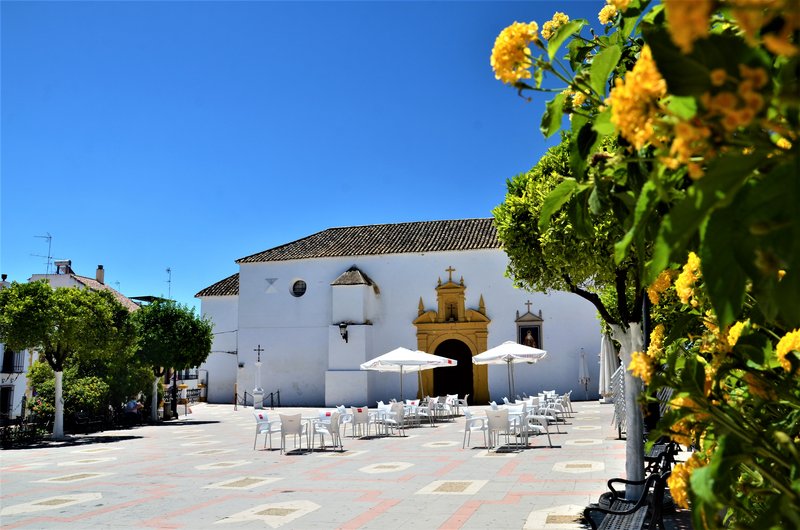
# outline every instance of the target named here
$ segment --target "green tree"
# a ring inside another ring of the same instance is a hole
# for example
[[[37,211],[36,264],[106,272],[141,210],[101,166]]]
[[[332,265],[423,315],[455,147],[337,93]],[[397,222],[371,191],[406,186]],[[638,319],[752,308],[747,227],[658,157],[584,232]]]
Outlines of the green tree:
[[[88,359],[100,356],[121,339],[116,326],[124,325],[120,305],[109,292],[75,288],[52,289],[45,280],[23,284],[15,283],[0,292],[0,339],[15,350],[28,349],[37,349],[55,373],[54,394],[55,403],[53,437],[58,440],[64,436],[63,423],[64,408],[63,389],[63,372],[66,361],[78,353]]]
[[[508,273],[518,286],[535,291],[561,290],[573,293],[592,303],[612,331],[612,337],[620,343],[623,362],[630,363],[633,352],[642,350],[643,262],[638,256],[647,256],[647,245],[618,264],[614,259],[615,243],[626,234],[618,219],[629,207],[624,198],[613,198],[610,204],[590,208],[580,200],[593,201],[599,200],[591,195],[584,197],[574,189],[580,185],[571,175],[570,154],[571,140],[565,136],[560,144],[550,149],[530,171],[519,175],[508,181],[505,201],[493,211],[499,238],[509,258]],[[641,382],[626,371],[627,476],[638,481],[644,474],[642,418],[638,403]],[[607,297],[602,296],[604,289],[613,294],[612,303],[606,303]],[[610,197],[616,197],[614,190],[610,190]]]
[[[800,179],[800,84],[800,3],[787,1],[757,2],[746,0],[662,0],[609,0],[598,15],[604,34],[592,31],[587,20],[571,20],[561,12],[543,25],[514,23],[497,38],[491,60],[497,78],[521,91],[544,90],[557,93],[545,108],[540,128],[547,137],[562,129],[564,114],[570,114],[569,177],[544,198],[538,222],[545,229],[553,216],[566,207],[576,231],[602,207],[619,198],[626,208],[614,209],[619,236],[613,249],[614,263],[621,265],[632,258],[645,268],[639,270],[653,305],[669,290],[681,264],[686,263],[674,284],[676,302],[656,309],[650,349],[635,351],[627,368],[656,389],[665,386],[676,391],[671,410],[659,427],[679,443],[692,443],[701,449],[685,464],[676,465],[669,482],[675,501],[685,507],[691,501],[696,527],[798,527],[800,459],[797,413],[800,408],[800,304],[796,303],[800,286]]]
[[[134,321],[138,331],[138,355],[142,363],[149,365],[157,377],[162,377],[169,368],[180,370],[195,367],[204,362],[211,350],[212,340],[212,324],[207,320],[196,315],[191,308],[169,301],[157,301],[139,309],[134,315]],[[157,420],[157,381],[153,383],[151,413],[153,420]]]

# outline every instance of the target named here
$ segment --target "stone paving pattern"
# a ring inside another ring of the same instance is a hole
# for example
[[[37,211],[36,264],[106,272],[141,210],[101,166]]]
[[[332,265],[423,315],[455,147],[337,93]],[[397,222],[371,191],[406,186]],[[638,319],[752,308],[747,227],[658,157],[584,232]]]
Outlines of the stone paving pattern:
[[[255,424],[252,408],[199,404],[177,421],[74,437],[68,442],[0,452],[0,526],[5,529],[24,528],[274,528],[377,529],[408,528],[475,529],[581,529],[579,513],[602,494],[609,478],[624,476],[625,440],[618,440],[612,424],[613,406],[589,402],[574,403],[575,414],[551,434],[554,448],[548,448],[545,436],[531,437],[531,449],[488,452],[479,433],[472,435],[471,446],[462,450],[464,419],[458,416],[454,421],[406,429],[406,436],[352,438],[348,429],[343,451],[279,453],[280,435],[273,436],[274,450],[263,449],[264,436],[253,451]],[[304,416],[316,415],[318,409],[285,409],[267,414],[302,412]],[[483,407],[471,407],[477,416],[484,416]]]

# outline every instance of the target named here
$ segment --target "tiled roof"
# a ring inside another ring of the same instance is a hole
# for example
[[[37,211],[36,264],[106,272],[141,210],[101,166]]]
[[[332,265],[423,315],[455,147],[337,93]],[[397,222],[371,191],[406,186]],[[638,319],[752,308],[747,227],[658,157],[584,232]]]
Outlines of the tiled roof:
[[[130,299],[114,289],[105,284],[100,282],[93,278],[86,277],[75,274],[70,274],[77,282],[83,285],[87,288],[97,291],[104,290],[111,292],[115,299],[124,307],[130,311],[136,311],[140,307]]]
[[[298,240],[239,259],[237,263],[249,263],[317,258],[445,251],[453,251],[500,248],[492,218],[449,220],[333,228],[322,231]]]
[[[333,286],[346,285],[361,285],[374,286],[374,282],[364,273],[355,266],[352,267],[342,274],[330,284]]]
[[[214,296],[235,296],[239,294],[239,274],[236,273],[202,290],[195,295],[195,297]]]

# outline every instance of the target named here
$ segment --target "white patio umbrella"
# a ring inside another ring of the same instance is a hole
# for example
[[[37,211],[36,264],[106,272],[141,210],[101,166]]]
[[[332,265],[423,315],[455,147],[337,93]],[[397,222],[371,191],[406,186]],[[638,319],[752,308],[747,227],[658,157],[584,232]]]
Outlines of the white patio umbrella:
[[[510,397],[512,398],[516,395],[514,381],[513,364],[520,362],[534,363],[546,357],[547,351],[527,346],[511,341],[507,341],[497,346],[477,355],[472,358],[473,363],[478,365],[489,364],[506,364],[508,371],[508,378]]]
[[[588,366],[584,349],[582,347],[581,349],[579,365],[579,382],[584,386],[586,395],[586,399],[588,402],[588,385],[590,381]]]
[[[616,350],[611,339],[608,335],[604,335],[601,342],[600,359],[599,392],[605,403],[613,394],[612,383],[613,385],[613,376],[619,364]]]
[[[403,401],[403,377],[404,373],[413,372],[441,367],[456,366],[457,362],[456,360],[431,354],[417,350],[410,350],[399,346],[398,348],[370,360],[360,365],[361,370],[373,370],[383,372],[398,372],[400,375],[400,400]]]

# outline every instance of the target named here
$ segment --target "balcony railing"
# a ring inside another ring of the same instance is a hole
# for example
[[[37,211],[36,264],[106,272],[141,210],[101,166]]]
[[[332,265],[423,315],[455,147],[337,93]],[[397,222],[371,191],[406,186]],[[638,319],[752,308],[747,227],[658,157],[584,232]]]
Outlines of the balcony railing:
[[[6,351],[3,356],[2,373],[23,373],[24,361],[23,352],[14,352]]]

